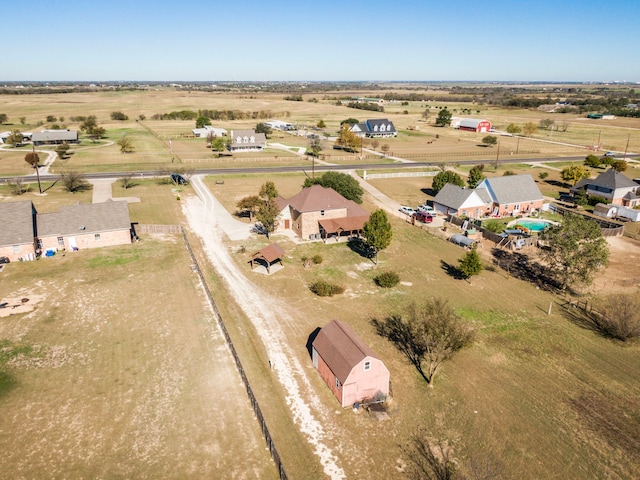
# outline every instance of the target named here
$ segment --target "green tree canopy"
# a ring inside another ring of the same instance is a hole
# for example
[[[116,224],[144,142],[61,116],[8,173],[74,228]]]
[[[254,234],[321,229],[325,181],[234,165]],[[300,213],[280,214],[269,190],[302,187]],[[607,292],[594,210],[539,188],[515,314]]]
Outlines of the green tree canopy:
[[[337,139],[335,140],[336,145],[349,149],[353,151],[358,151],[362,146],[362,138],[358,137],[355,133],[350,131],[350,127],[348,123],[343,124]]]
[[[360,123],[359,120],[351,117],[350,118],[342,120],[340,123],[341,128],[344,124],[350,125],[349,126]]]
[[[121,154],[122,153],[131,153],[134,151],[134,147],[132,142],[130,138],[126,135],[124,135],[117,143],[120,147]]]
[[[459,264],[458,269],[461,274],[464,278],[471,278],[469,277],[479,274],[483,270],[483,266],[475,244],[471,248],[462,258],[459,259]]]
[[[506,130],[508,134],[515,135],[519,134],[522,132],[522,128],[516,124],[512,123],[511,123],[507,126]]]
[[[448,110],[445,108],[441,110],[440,111],[436,119],[435,124],[437,126],[443,127],[448,126],[450,125],[452,117],[452,113]]]
[[[327,188],[331,188],[347,199],[355,202],[359,204],[362,203],[362,196],[364,192],[357,180],[349,175],[340,172],[332,171],[324,173],[321,177],[313,178],[306,178],[303,187],[308,187],[312,185],[317,184]]]
[[[484,137],[483,136],[482,143],[488,146],[492,146],[497,144],[498,140],[496,136],[490,135],[488,135]]]
[[[447,170],[439,173],[434,177],[432,185],[432,189],[436,195],[447,183],[451,183],[458,186],[463,187],[465,184],[461,177],[456,173],[452,171]]]
[[[269,137],[272,133],[272,131],[271,127],[266,124],[262,122],[261,122],[256,125],[255,132],[257,133],[261,133],[265,134],[265,137],[269,138]]]
[[[371,322],[378,334],[389,340],[412,363],[428,384],[432,385],[435,376],[442,363],[450,358],[458,351],[473,341],[473,331],[461,321],[447,301],[437,298],[426,301],[423,305],[411,304],[404,312],[391,315],[383,319],[374,318]]]
[[[273,181],[266,181],[262,186],[259,193],[259,197],[266,199],[274,199],[278,197],[278,191]]]
[[[477,187],[477,185],[485,179],[483,172],[484,168],[484,165],[476,165],[470,169],[469,174],[467,181],[468,186],[473,189]]]
[[[204,126],[211,125],[211,119],[208,117],[204,116],[200,116],[196,118],[196,128],[203,128]]]
[[[325,122],[321,119],[317,122],[316,127],[322,129],[326,127],[326,126]]]
[[[544,259],[548,262],[548,267],[554,274],[562,287],[591,284],[597,271],[608,264],[609,250],[608,245],[597,222],[577,214],[564,215],[561,225],[552,226],[542,235],[547,247],[541,251]]]
[[[591,154],[586,157],[584,161],[584,165],[589,167],[596,168],[600,166],[603,162],[602,161],[598,156]]]
[[[375,252],[375,263],[378,264],[378,253],[386,248],[390,245],[393,235],[392,228],[385,210],[378,209],[371,214],[369,220],[363,225],[363,236],[365,245]]]
[[[619,160],[615,160],[611,165],[611,167],[615,170],[619,172],[623,172],[627,170],[628,166],[628,164],[625,160],[621,159]]]
[[[530,136],[537,132],[538,127],[535,123],[531,122],[528,122],[524,124],[523,129],[523,134],[526,136]]]
[[[21,145],[24,140],[24,137],[21,131],[17,129],[13,129],[8,136],[5,141],[8,144],[13,146],[14,147]]]
[[[8,119],[8,118],[7,114],[3,113],[0,113],[0,124],[2,124],[7,123]]]
[[[581,180],[590,176],[589,170],[583,166],[578,164],[574,164],[564,168],[561,172],[561,177],[564,181],[569,183],[573,186]]]

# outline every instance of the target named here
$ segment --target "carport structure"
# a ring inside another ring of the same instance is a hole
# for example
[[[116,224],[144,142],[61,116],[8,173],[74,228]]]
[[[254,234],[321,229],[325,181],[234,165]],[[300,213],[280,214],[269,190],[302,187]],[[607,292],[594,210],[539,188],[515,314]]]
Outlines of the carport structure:
[[[365,224],[369,217],[347,217],[345,218],[336,218],[319,220],[320,231],[322,239],[326,242],[327,238],[334,237],[339,241],[340,237],[345,236],[351,237],[355,236],[359,236]]]
[[[252,254],[250,259],[251,269],[254,270],[254,262],[266,266],[267,274],[271,274],[271,268],[273,264],[279,262],[282,267],[282,261],[281,259],[284,254],[284,250],[277,244],[273,243]]]

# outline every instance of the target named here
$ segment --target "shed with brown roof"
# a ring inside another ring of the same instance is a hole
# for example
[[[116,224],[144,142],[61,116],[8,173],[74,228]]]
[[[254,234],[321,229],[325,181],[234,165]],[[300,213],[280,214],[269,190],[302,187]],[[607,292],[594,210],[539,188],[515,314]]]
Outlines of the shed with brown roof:
[[[326,384],[343,407],[351,406],[357,403],[364,403],[383,400],[389,395],[390,372],[379,358],[356,334],[347,323],[337,320],[333,320],[322,328],[312,343],[312,360]]]
[[[252,254],[250,259],[251,269],[253,270],[254,266],[254,262],[265,266],[267,270],[267,274],[271,274],[271,268],[275,262],[279,262],[282,267],[282,256],[284,255],[284,251],[277,243],[273,243]]]

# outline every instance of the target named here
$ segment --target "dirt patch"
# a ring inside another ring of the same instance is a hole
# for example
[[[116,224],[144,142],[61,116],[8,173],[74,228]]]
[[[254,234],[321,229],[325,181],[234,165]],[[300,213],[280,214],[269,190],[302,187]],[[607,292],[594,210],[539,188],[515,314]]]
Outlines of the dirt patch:
[[[603,272],[599,274],[594,283],[592,290],[595,293],[608,293],[624,291],[632,291],[640,288],[640,242],[626,237],[621,236],[606,238],[610,248],[609,265]]]
[[[0,318],[25,313],[32,312],[44,297],[41,295],[28,295],[26,296],[23,295],[19,296],[13,296],[0,299]]]

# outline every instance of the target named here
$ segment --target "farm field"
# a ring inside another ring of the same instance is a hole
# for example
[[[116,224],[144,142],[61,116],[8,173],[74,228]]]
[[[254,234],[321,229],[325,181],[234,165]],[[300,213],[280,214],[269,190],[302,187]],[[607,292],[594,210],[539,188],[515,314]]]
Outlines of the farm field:
[[[484,246],[481,253],[487,269],[469,283],[449,277],[446,266],[456,264],[465,251],[393,216],[394,240],[376,266],[343,244],[297,242],[286,236],[254,236],[242,241],[224,241],[238,270],[246,275],[266,302],[275,304],[295,321],[281,325],[296,360],[305,367],[309,402],[316,406],[330,438],[327,443],[347,478],[403,478],[411,438],[418,434],[448,443],[462,472],[473,478],[534,479],[634,478],[640,476],[640,344],[618,344],[570,322],[561,306],[567,300],[512,277],[491,262],[491,250]],[[143,236],[141,243],[9,265],[0,275],[0,301],[29,297],[33,311],[0,318],[1,360],[12,357],[0,372],[0,415],[0,449],[11,453],[0,459],[0,471],[32,479],[47,473],[56,477],[177,478],[278,478],[239,378],[199,286],[180,236]],[[194,121],[151,120],[153,114],[186,109],[270,110],[274,117],[311,125],[323,118],[329,132],[336,132],[343,118],[391,118],[401,132],[397,139],[388,139],[390,154],[432,158],[464,173],[471,167],[458,165],[455,160],[477,158],[487,166],[487,176],[530,172],[545,196],[557,197],[560,164],[550,161],[533,168],[525,163],[493,166],[498,149],[479,146],[482,135],[430,126],[421,121],[424,103],[390,104],[385,114],[338,107],[328,96],[316,95],[318,103],[285,101],[278,94],[242,95],[167,90],[163,91],[49,95],[0,96],[10,120],[26,115],[27,126],[34,127],[49,114],[66,117],[95,114],[109,136],[96,144],[85,138],[68,160],[54,163],[53,173],[65,168],[86,172],[208,168],[299,164],[309,172],[309,161],[281,148],[235,158],[215,158],[202,139],[188,138]],[[324,478],[317,455],[292,418],[285,390],[269,371],[268,348],[236,296],[207,262],[205,249],[190,229],[188,234],[261,407],[290,478]],[[381,422],[365,412],[341,409],[311,364],[306,345],[310,333],[335,318],[345,321],[379,354],[391,372],[393,396],[387,409],[391,419]],[[460,316],[476,330],[475,342],[443,365],[431,389],[408,362],[390,343],[375,334],[371,321],[436,295],[449,301]],[[183,209],[195,196],[192,186],[176,187],[142,179],[130,190],[113,184],[113,197],[139,197],[142,202],[129,204],[132,222],[189,225]],[[264,181],[272,180],[284,198],[299,192],[305,174],[217,175],[204,180],[226,209],[234,213],[238,199],[257,193]],[[599,132],[607,149],[624,149],[628,133],[640,129],[639,119],[615,119],[609,129],[575,118],[562,136],[567,143],[586,144]],[[597,293],[614,290],[621,277],[629,287],[640,277],[636,244],[624,244],[609,268],[596,282]],[[430,177],[371,180],[371,184],[400,203],[415,206],[429,198]],[[540,159],[586,154],[583,148],[500,136],[500,157],[518,149]],[[283,269],[268,277],[249,270],[249,255],[274,240],[284,248]],[[91,201],[91,191],[68,195],[59,185],[46,185],[46,196],[28,193],[39,211],[53,211],[66,203]],[[542,112],[478,106],[480,113],[498,126],[549,117]],[[0,176],[32,173],[23,159],[29,149],[0,150]],[[345,293],[329,298],[316,297],[307,287],[319,278],[345,285]],[[388,290],[377,287],[372,278],[386,269],[400,273],[401,284]],[[305,139],[277,133],[270,141],[297,148],[306,147]],[[137,151],[122,155],[114,142],[126,134],[132,138]],[[259,120],[213,122],[228,129],[254,127]],[[124,111],[131,120],[119,123],[108,118],[111,111]],[[305,269],[301,258],[322,255],[321,263]],[[640,151],[640,139],[632,135],[628,151]],[[6,186],[0,186],[0,201],[14,199]],[[365,194],[363,207],[373,212],[375,201]],[[542,170],[550,174],[544,181],[537,177]]]

